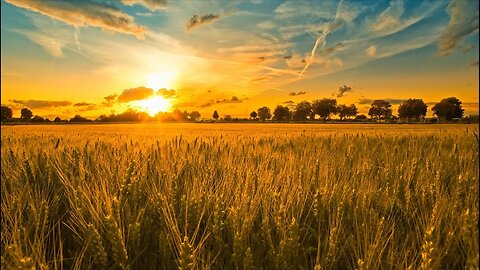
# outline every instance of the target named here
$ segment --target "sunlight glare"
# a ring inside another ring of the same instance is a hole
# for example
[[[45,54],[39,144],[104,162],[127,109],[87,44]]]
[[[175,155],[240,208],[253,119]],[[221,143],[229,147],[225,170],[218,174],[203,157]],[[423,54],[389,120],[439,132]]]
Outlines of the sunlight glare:
[[[173,88],[174,87],[174,83],[176,76],[176,72],[172,71],[162,71],[164,72],[159,72],[151,73],[147,76],[146,81],[147,88],[148,87],[157,90],[163,88],[167,89],[168,90]]]
[[[150,116],[154,116],[158,113],[160,112],[164,112],[168,111],[171,107],[171,103],[169,99],[165,99],[164,97],[160,96],[154,96],[154,97],[147,99],[141,100],[137,102],[137,106],[140,110],[144,111],[150,115]]]

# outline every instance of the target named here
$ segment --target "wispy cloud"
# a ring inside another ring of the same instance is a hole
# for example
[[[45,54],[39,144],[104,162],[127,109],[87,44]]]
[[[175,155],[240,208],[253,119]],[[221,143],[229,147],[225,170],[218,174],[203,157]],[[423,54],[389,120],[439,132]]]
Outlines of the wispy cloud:
[[[439,40],[439,49],[440,55],[447,56],[460,44],[464,37],[479,29],[479,1],[459,0],[452,0],[447,9],[447,12],[450,16],[450,22],[444,30]]]
[[[18,100],[12,99],[14,100],[8,100],[12,103],[19,106],[23,106],[32,109],[38,109],[56,107],[60,107],[72,105],[72,101],[61,101],[41,100]]]
[[[147,8],[152,11],[166,9],[167,5],[167,0],[121,0],[122,3],[126,5],[130,5],[139,4]]]
[[[344,97],[346,93],[354,91],[352,89],[352,87],[345,85],[341,86],[340,86],[336,94],[337,98],[339,98]]]
[[[401,24],[401,18],[400,18],[403,14],[405,9],[404,8],[403,0],[392,0],[389,7],[384,11],[380,15],[377,19],[372,25],[372,29],[376,32],[387,32],[397,27]]]
[[[136,24],[133,17],[113,6],[103,2],[99,2],[91,0],[75,1],[49,1],[27,0],[5,0],[10,4],[46,15],[50,17],[64,22],[73,26],[90,26],[99,27],[103,29],[118,32],[135,35],[139,38],[143,38],[147,30],[145,26]]]
[[[371,57],[375,57],[377,54],[377,46],[373,45],[372,45],[368,47],[365,51],[367,55]]]
[[[290,91],[289,96],[294,96],[305,95],[306,93],[306,91],[300,91],[296,92],[291,92]]]
[[[404,99],[386,98],[382,98],[384,99],[380,99],[386,101],[393,105],[398,105],[404,102],[406,100]],[[368,105],[372,104],[374,100],[380,100],[378,99],[373,99],[363,98],[358,100],[358,104],[363,105]]]
[[[216,104],[234,103],[241,103],[246,100],[248,99],[244,98],[242,99],[235,96],[231,97],[233,98],[227,99],[215,100],[211,100],[207,102],[200,105],[199,107],[203,108],[212,106]]]
[[[186,32],[190,31],[194,28],[199,27],[203,25],[212,23],[217,20],[221,19],[221,14],[214,14],[210,13],[205,15],[200,16],[196,14],[192,15],[188,21],[186,25]]]

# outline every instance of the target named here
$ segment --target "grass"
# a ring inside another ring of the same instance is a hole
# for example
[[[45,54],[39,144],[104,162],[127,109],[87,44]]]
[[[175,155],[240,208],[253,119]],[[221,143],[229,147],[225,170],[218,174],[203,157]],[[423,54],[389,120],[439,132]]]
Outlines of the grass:
[[[16,126],[2,127],[1,148],[1,243],[2,269],[330,269],[479,269],[478,235],[479,185],[477,125],[245,125],[164,124],[166,125]]]

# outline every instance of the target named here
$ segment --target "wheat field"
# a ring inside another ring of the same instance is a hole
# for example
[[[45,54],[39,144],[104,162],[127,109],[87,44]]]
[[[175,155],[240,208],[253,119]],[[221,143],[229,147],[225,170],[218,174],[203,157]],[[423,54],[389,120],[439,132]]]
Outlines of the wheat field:
[[[366,269],[478,269],[479,155],[477,125],[365,125],[261,124],[197,124],[117,125],[1,126],[1,243],[2,269]]]

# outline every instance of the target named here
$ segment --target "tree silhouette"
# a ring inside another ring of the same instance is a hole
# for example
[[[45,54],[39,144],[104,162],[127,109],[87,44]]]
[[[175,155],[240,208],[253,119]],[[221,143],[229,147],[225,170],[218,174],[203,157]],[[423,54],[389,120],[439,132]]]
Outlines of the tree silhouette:
[[[352,104],[347,107],[346,115],[347,119],[349,117],[355,117],[357,115],[358,111],[357,107],[353,104]]]
[[[201,115],[198,111],[192,111],[191,113],[190,111],[189,117],[190,115],[190,120],[196,121],[196,120],[200,119]]]
[[[233,120],[231,119],[233,119],[231,115],[225,115],[223,119],[225,121],[229,121],[229,122]]]
[[[295,110],[293,113],[293,119],[300,121],[304,121],[308,118],[307,117],[311,115],[312,111],[312,105],[307,101],[302,101],[296,105]]]
[[[21,108],[21,119],[25,120],[29,120],[31,119],[33,115],[32,111],[27,108],[23,108],[22,110]]]
[[[58,123],[63,121],[62,120],[61,118],[57,116],[54,120],[54,122]]]
[[[68,121],[73,122],[89,122],[92,121],[79,115],[76,115]]]
[[[12,109],[6,106],[1,106],[1,117],[0,119],[3,121],[7,121],[12,119],[13,115]]]
[[[212,117],[216,120],[218,120],[219,116],[218,112],[215,110]]]
[[[254,120],[255,121],[258,115],[257,116],[257,112],[253,111],[250,113],[250,118]]]
[[[348,106],[344,104],[341,104],[337,106],[338,116],[339,114],[340,120],[342,120],[347,117],[348,111]]]
[[[463,116],[464,110],[461,105],[462,103],[460,100],[455,97],[451,97],[443,99],[442,99],[440,103],[435,104],[432,109],[434,113],[434,115],[436,115],[440,118],[446,119],[447,120],[451,120],[454,118],[462,118]]]
[[[374,100],[369,110],[368,115],[372,117],[372,118],[377,117],[377,119],[385,119],[391,117],[392,114],[391,105],[388,101],[382,100]]]
[[[423,101],[422,99],[407,99],[409,100],[405,100],[402,104],[401,103],[398,109],[398,113],[400,118],[407,118],[408,120],[412,118],[416,118],[417,120],[421,117],[425,117],[427,112],[427,106]]]
[[[280,105],[278,105],[273,112],[274,118],[277,121],[282,121],[286,122],[290,120],[290,111],[288,107]]]
[[[262,107],[257,110],[258,112],[258,117],[264,122],[266,120],[271,118],[272,117],[271,115],[270,108],[266,107]]]
[[[327,118],[329,118],[331,114],[336,114],[337,112],[337,103],[336,99],[325,98],[320,100],[315,100],[312,105],[312,109],[314,114],[318,114],[326,123]]]
[[[45,122],[45,119],[42,117],[38,115],[35,115],[31,120],[31,122]]]

